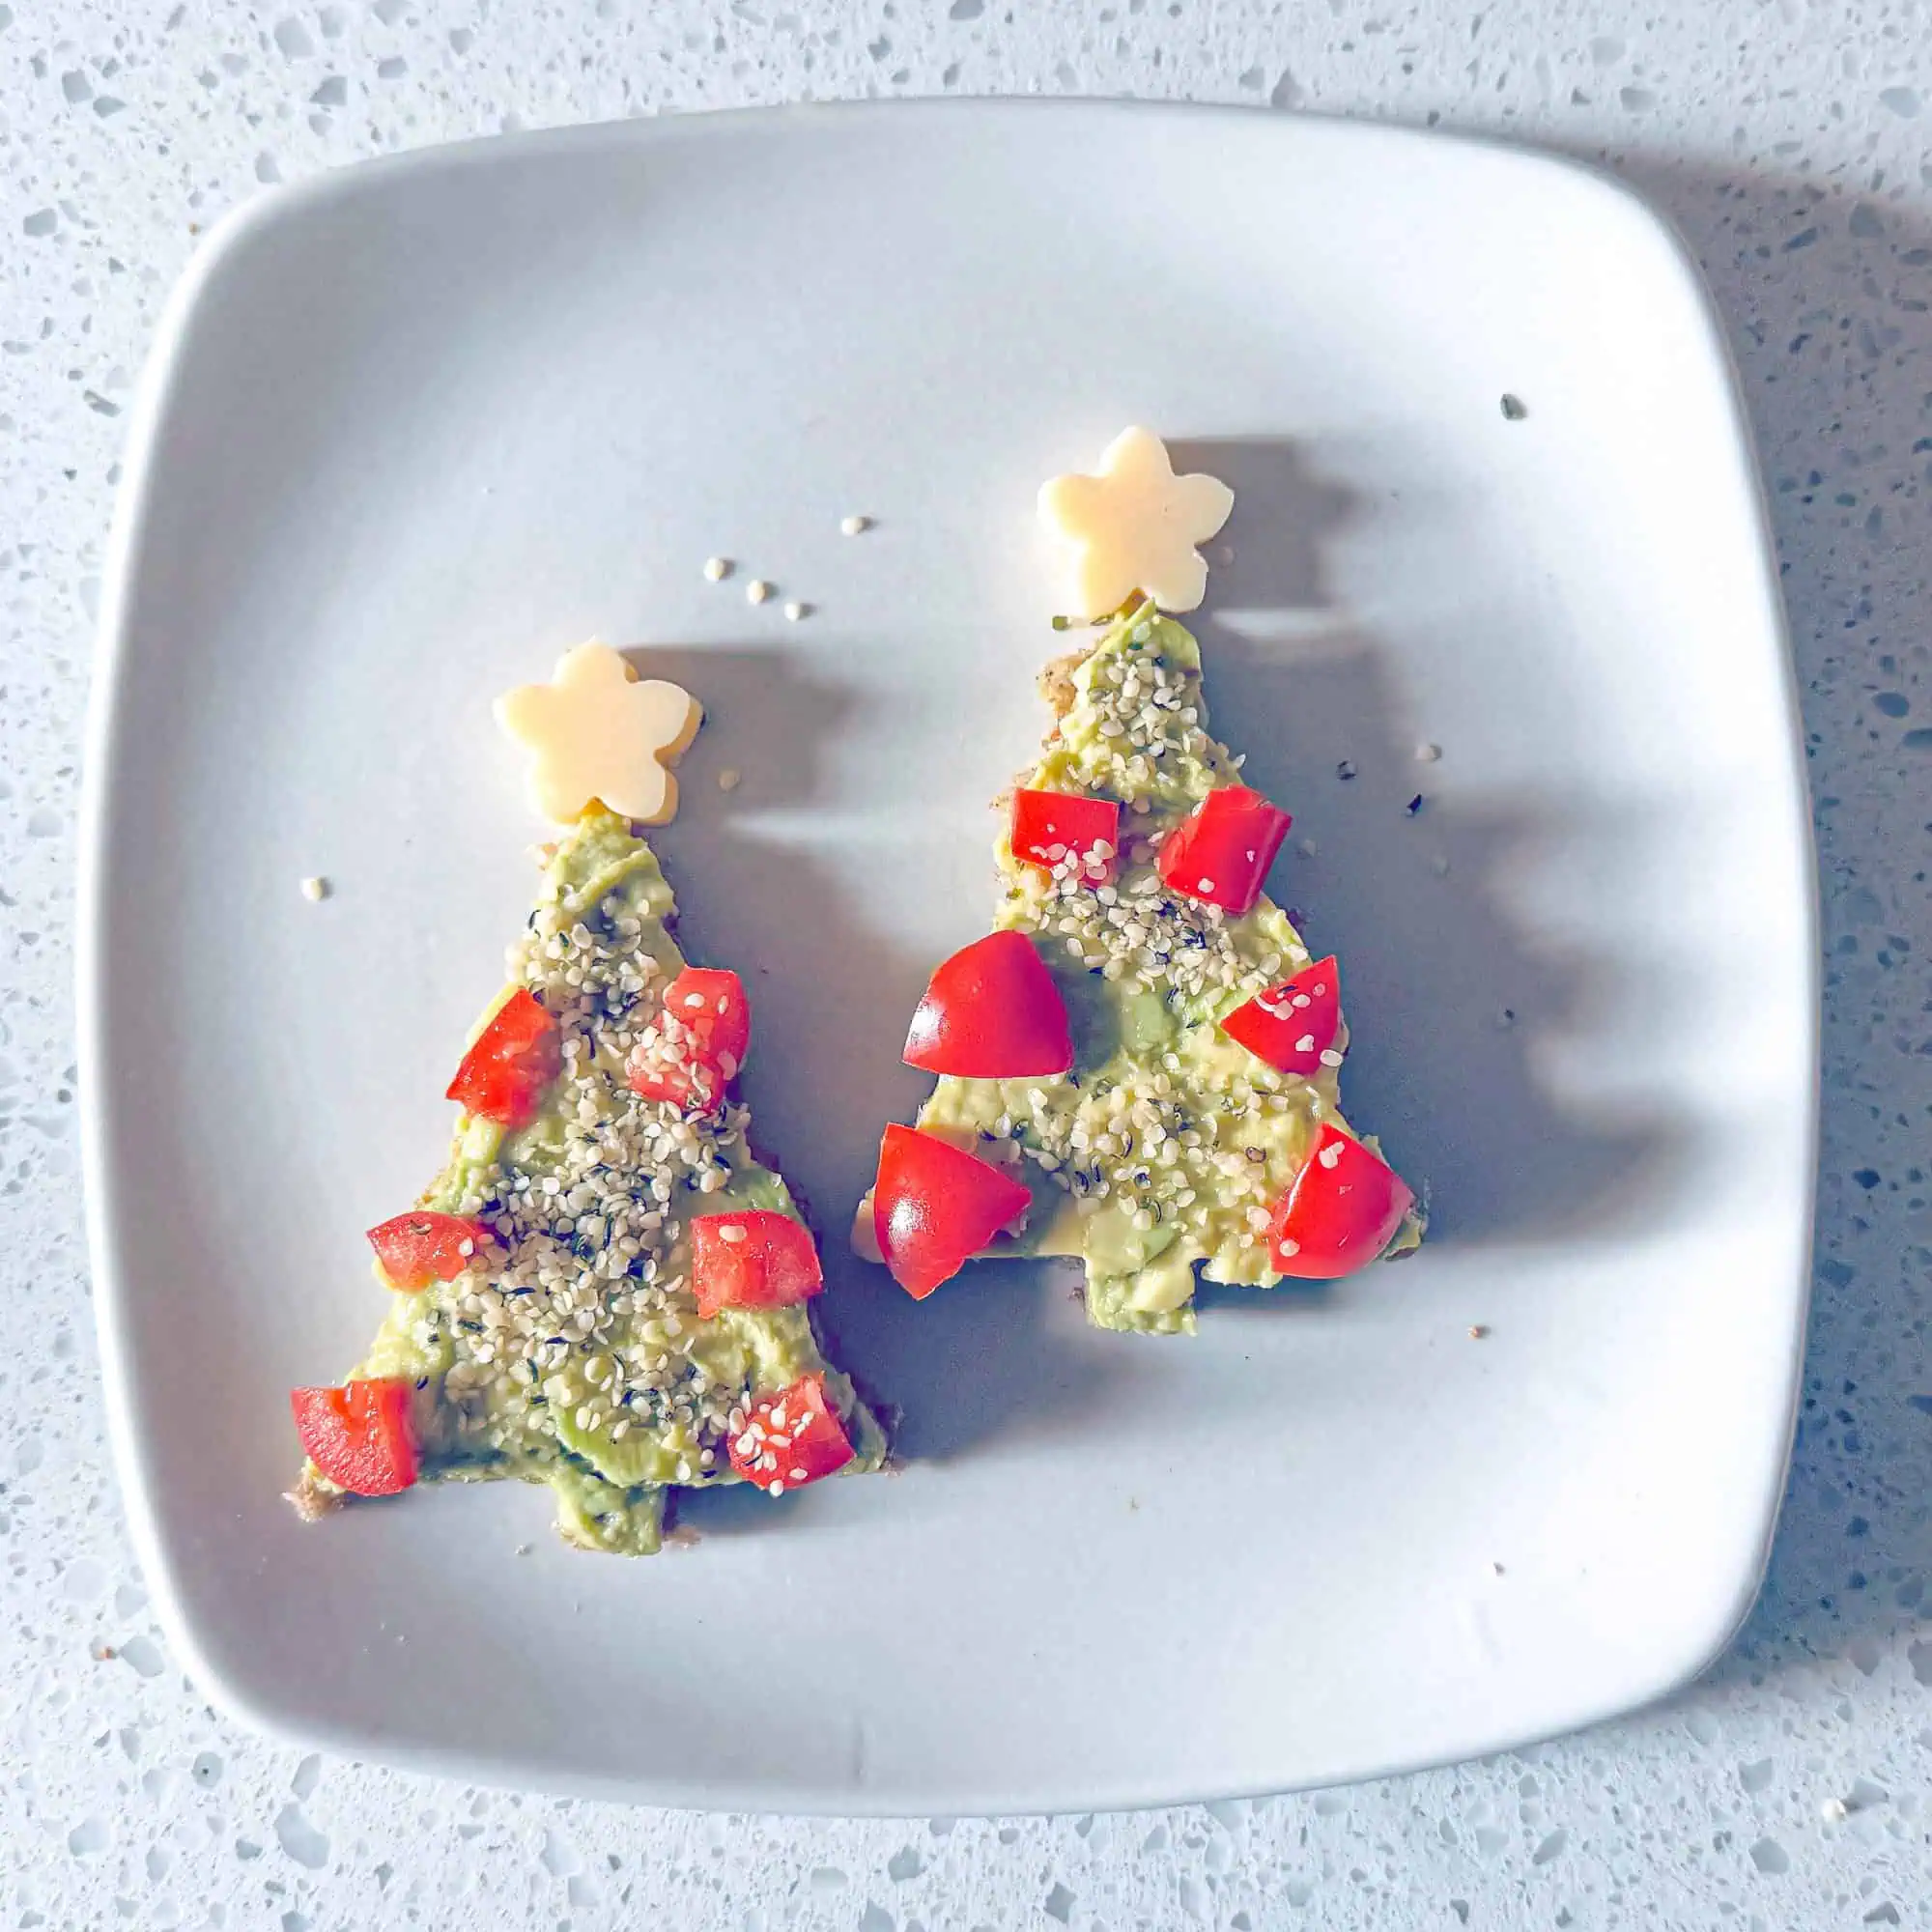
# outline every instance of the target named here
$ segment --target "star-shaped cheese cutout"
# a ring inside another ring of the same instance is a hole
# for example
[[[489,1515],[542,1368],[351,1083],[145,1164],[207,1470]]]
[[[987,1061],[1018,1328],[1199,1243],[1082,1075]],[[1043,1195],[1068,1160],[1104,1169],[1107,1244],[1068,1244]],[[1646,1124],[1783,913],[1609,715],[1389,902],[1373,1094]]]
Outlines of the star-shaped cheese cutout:
[[[497,724],[529,754],[528,787],[538,812],[559,823],[573,822],[595,801],[621,816],[646,824],[665,824],[676,814],[678,791],[670,767],[692,741],[702,720],[702,707],[683,688],[664,680],[639,680],[624,658],[609,645],[593,641],[571,650],[559,660],[552,682],[516,688],[496,699]]]
[[[1088,618],[1103,617],[1139,589],[1167,611],[1196,610],[1205,595],[1208,566],[1197,549],[1223,526],[1233,507],[1234,492],[1219,480],[1204,473],[1176,474],[1164,442],[1149,429],[1131,426],[1115,439],[1102,455],[1098,474],[1069,473],[1050,479],[1038,494],[1041,519],[1072,549],[1068,614]]]

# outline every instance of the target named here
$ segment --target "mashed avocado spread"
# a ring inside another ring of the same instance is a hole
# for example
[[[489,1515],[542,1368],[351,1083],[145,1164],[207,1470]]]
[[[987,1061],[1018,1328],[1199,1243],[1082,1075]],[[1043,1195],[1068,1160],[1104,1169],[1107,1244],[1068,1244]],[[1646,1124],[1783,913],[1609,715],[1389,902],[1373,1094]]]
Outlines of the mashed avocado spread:
[[[917,1123],[1016,1174],[1034,1195],[1023,1233],[995,1244],[999,1253],[1079,1256],[1085,1267],[1088,1318],[1100,1327],[1156,1333],[1192,1331],[1195,1267],[1210,1282],[1273,1287],[1267,1238],[1271,1208],[1307,1159],[1323,1123],[1347,1129],[1338,1100],[1339,1049],[1312,1079],[1279,1071],[1220,1032],[1223,1014],[1310,964],[1310,954],[1285,914],[1264,896],[1242,917],[1168,891],[1155,867],[1157,845],[1213,788],[1241,782],[1236,758],[1207,729],[1198,644],[1187,629],[1144,602],[1112,623],[1077,663],[1058,665],[1042,683],[1060,716],[1025,786],[1112,799],[1122,806],[1118,876],[1095,891],[1072,860],[1050,874],[999,847],[1004,891],[994,924],[1029,933],[1068,1007],[1076,1054],[1070,1074],[1000,1081],[941,1076]],[[1400,1254],[1420,1243],[1423,1217],[1411,1210],[1386,1252]]]
[[[783,1179],[755,1157],[747,1143],[749,1110],[734,1102],[702,1116],[631,1091],[625,1065],[640,1035],[659,1015],[664,988],[685,964],[668,930],[673,897],[650,847],[618,816],[593,809],[554,850],[540,902],[509,958],[510,994],[526,986],[559,1023],[562,1067],[532,1121],[514,1131],[466,1113],[447,1165],[418,1205],[476,1222],[496,1236],[456,1278],[400,1294],[353,1378],[408,1378],[422,1480],[524,1479],[554,1490],[560,1533],[582,1546],[635,1554],[658,1549],[670,1491],[738,1481],[726,1454],[756,1396],[816,1374],[856,1452],[850,1471],[878,1468],[886,1447],[881,1426],[821,1352],[807,1306],[727,1307],[700,1321],[691,1284],[690,1216],[750,1208],[801,1217]],[[310,1463],[295,1497],[299,1508],[327,1508],[341,1493]]]

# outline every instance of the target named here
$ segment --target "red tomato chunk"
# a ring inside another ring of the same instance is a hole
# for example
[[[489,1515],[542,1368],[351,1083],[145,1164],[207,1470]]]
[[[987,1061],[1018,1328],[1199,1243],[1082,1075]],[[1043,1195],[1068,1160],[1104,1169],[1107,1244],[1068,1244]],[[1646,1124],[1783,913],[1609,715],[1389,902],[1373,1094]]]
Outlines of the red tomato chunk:
[[[821,1376],[811,1375],[801,1378],[781,1391],[759,1397],[753,1406],[745,1428],[732,1437],[727,1451],[732,1469],[774,1495],[831,1475],[853,1460],[855,1451],[825,1393]]]
[[[526,988],[519,987],[497,1009],[467,1052],[445,1094],[471,1114],[497,1122],[513,1130],[527,1124],[539,1108],[544,1092],[561,1069],[557,1022]]]
[[[880,1253],[895,1280],[916,1298],[923,1300],[1028,1208],[1032,1199],[1027,1186],[985,1161],[925,1132],[892,1123],[885,1131],[874,1193],[874,1232]]]
[[[1284,1275],[1306,1279],[1333,1279],[1347,1275],[1378,1258],[1395,1235],[1414,1197],[1405,1182],[1371,1150],[1331,1124],[1323,1124],[1313,1152],[1276,1208],[1269,1235],[1271,1264]]]
[[[1237,917],[1248,913],[1260,897],[1264,881],[1292,822],[1290,815],[1248,787],[1234,785],[1214,788],[1189,817],[1166,836],[1155,862],[1160,878],[1175,892],[1203,902],[1217,904]]]
[[[966,947],[939,965],[915,1013],[902,1058],[909,1065],[933,1073],[994,1079],[1059,1075],[1073,1065],[1073,1044],[1065,1002],[1031,940],[1022,932],[1001,929]]]
[[[1051,872],[1071,860],[1081,882],[1094,887],[1108,883],[1115,873],[1119,840],[1120,805],[1112,800],[1023,787],[1014,790],[1009,841],[1014,858]]]
[[[1294,978],[1251,998],[1226,1015],[1219,1023],[1223,1032],[1264,1062],[1286,1073],[1306,1077],[1341,1061],[1334,1044],[1340,1029],[1339,971],[1332,955],[1305,969]]]
[[[723,1105],[729,1085],[745,1064],[751,1037],[751,1009],[741,980],[728,970],[685,967],[666,988],[660,1018],[634,1049],[628,1075],[632,1089],[646,1097],[666,1101],[691,1112],[707,1113]]]
[[[432,1210],[417,1210],[391,1218],[366,1232],[387,1284],[402,1292],[417,1292],[433,1280],[451,1280],[471,1264],[475,1255],[493,1236],[477,1223]]]
[[[417,1452],[410,1413],[412,1383],[405,1378],[353,1380],[344,1386],[300,1388],[291,1392],[292,1410],[303,1449],[319,1471],[341,1489],[356,1494],[375,1496],[395,1493],[415,1484],[418,1470]]]
[[[693,1283],[698,1317],[709,1320],[723,1307],[771,1308],[797,1304],[821,1292],[824,1284],[818,1254],[810,1232],[792,1216],[767,1209],[695,1216],[691,1221]]]

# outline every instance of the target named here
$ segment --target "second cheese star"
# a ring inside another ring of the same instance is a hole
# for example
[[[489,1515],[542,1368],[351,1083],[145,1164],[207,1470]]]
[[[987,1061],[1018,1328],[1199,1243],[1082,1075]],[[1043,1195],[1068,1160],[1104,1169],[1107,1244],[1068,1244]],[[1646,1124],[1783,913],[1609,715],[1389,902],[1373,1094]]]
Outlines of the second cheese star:
[[[1176,475],[1163,440],[1145,427],[1124,430],[1103,453],[1097,474],[1071,473],[1053,478],[1039,491],[1039,511],[1046,524],[1073,549],[1069,592],[1074,606],[1066,614],[1094,620],[1114,611],[1138,589],[1164,611],[1184,611],[1198,608],[1205,593],[1207,566],[1197,548],[1221,529],[1233,507],[1234,492],[1216,478],[1201,473]]]

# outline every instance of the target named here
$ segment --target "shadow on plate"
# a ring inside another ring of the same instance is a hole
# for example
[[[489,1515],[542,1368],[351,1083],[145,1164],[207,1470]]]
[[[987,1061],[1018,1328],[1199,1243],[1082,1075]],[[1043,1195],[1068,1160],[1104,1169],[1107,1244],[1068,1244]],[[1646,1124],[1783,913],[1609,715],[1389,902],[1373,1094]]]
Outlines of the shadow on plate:
[[[1246,757],[1249,778],[1300,820],[1274,882],[1316,948],[1340,953],[1353,1038],[1345,1087],[1352,1120],[1385,1138],[1390,1157],[1430,1199],[1435,1243],[1575,1239],[1659,1185],[1671,1136],[1665,1121],[1594,1122],[1560,1108],[1535,1077],[1529,1055],[1537,1032],[1577,1025],[1590,996],[1585,962],[1541,953],[1514,928],[1487,887],[1498,873],[1546,854],[1560,822],[1554,801],[1525,798],[1508,814],[1426,796],[1434,767],[1422,764],[1384,654],[1332,607],[1323,556],[1353,506],[1293,441],[1251,440],[1179,446],[1176,459],[1225,477],[1238,503],[1200,622],[1211,718]],[[1122,1381],[1160,1375],[1158,1346],[1088,1330],[1071,1299],[1078,1273],[1069,1265],[982,1264],[922,1304],[848,1255],[847,1225],[885,1121],[910,1118],[926,1084],[897,1063],[897,1019],[915,1005],[931,962],[900,955],[807,848],[760,828],[759,813],[810,808],[858,694],[836,682],[837,658],[765,646],[641,653],[641,668],[688,682],[707,703],[708,728],[684,767],[694,804],[663,837],[668,866],[690,906],[682,926],[696,957],[730,962],[746,979],[754,1011],[747,1082],[756,1136],[817,1212],[829,1286],[817,1309],[835,1357],[902,1418],[895,1446],[907,1458],[946,1460],[989,1440],[1078,1429],[1120,1402]],[[1232,1301],[1293,1320],[1342,1290],[1205,1291],[1207,1306]],[[687,1520],[725,1529],[737,1505],[705,1497]],[[1293,616],[1289,639],[1255,636],[1256,613]],[[748,774],[743,788],[719,794],[716,775],[729,764]],[[842,1042],[835,1067],[817,1043]]]
[[[1314,472],[1304,446],[1280,439],[1179,443],[1176,466],[1211,470],[1236,489],[1236,504],[1199,620],[1211,726],[1246,757],[1245,777],[1297,819],[1270,882],[1316,954],[1338,954],[1351,1038],[1342,1089],[1351,1122],[1381,1139],[1394,1165],[1430,1200],[1432,1244],[1573,1239],[1635,1211],[1651,1190],[1666,1187],[1674,1130],[1661,1109],[1647,1120],[1592,1121],[1557,1104],[1531,1065],[1536,1037],[1585,1023],[1608,965],[1550,954],[1516,928],[1491,885],[1518,867],[1545,864],[1565,824],[1562,801],[1527,796],[1504,810],[1471,808],[1437,790],[1440,766],[1417,759],[1418,741],[1385,654],[1333,607],[1323,564],[1324,548],[1353,514],[1350,494]],[[1297,613],[1288,636],[1259,636],[1279,613]]]
[[[1864,1676],[1880,1671],[1885,1651],[1922,1628],[1932,1577],[1932,1517],[1922,1500],[1932,1457],[1932,1379],[1924,1350],[1932,1247],[1926,1217],[1932,1041],[1911,962],[1932,955],[1932,919],[1923,886],[1931,795],[1919,730],[1927,722],[1923,585],[1932,575],[1932,525],[1910,499],[1923,489],[1932,418],[1932,217],[1861,172],[1801,177],[1661,154],[1574,145],[1575,158],[1613,169],[1667,214],[1702,267],[1738,362],[1761,454],[1811,760],[1826,945],[1820,1163],[1812,1299],[1796,1442],[1779,1526],[1757,1605],[1715,1673],[1721,1682],[1847,1657]],[[1915,1651],[1908,1667],[1932,1682],[1932,1665]]]
[[[1492,900],[1484,882],[1548,846],[1558,820],[1551,801],[1526,800],[1509,816],[1411,797],[1429,783],[1383,654],[1332,608],[1323,551],[1352,512],[1349,495],[1316,473],[1299,444],[1256,440],[1179,446],[1177,461],[1222,475],[1236,491],[1236,513],[1200,621],[1211,718],[1248,758],[1247,775],[1301,821],[1274,880],[1315,947],[1340,952],[1354,1037],[1346,1087],[1352,1117],[1431,1197],[1435,1242],[1577,1238],[1611,1208],[1624,1216],[1660,1171],[1671,1136],[1663,1121],[1602,1124],[1568,1115],[1536,1081],[1527,1053],[1536,1031],[1575,1023],[1587,995],[1584,963],[1537,953]],[[897,1018],[916,1004],[931,962],[897,954],[806,848],[759,835],[758,812],[808,807],[858,695],[835,682],[824,654],[738,646],[639,654],[640,668],[687,682],[707,703],[707,730],[684,767],[696,807],[664,835],[668,865],[691,906],[683,926],[695,956],[730,962],[748,980],[755,1018],[746,1082],[757,1137],[816,1211],[829,1285],[817,1312],[835,1358],[901,1420],[895,1446],[908,1460],[954,1458],[990,1439],[1062,1433],[1113,1408],[1123,1381],[1160,1376],[1158,1345],[1088,1330],[1073,1300],[1078,1272],[1069,1264],[981,1264],[922,1304],[848,1255],[846,1223],[885,1121],[910,1119],[926,1084],[897,1063]],[[1234,1303],[1293,1319],[1342,1292],[1315,1287],[1272,1292],[1204,1289],[1203,1306]],[[729,1534],[743,1501],[703,1496],[686,1520]],[[1290,641],[1253,636],[1255,614],[1293,614]],[[731,764],[749,777],[718,806],[717,771]],[[836,1069],[810,1043],[847,1042]]]

